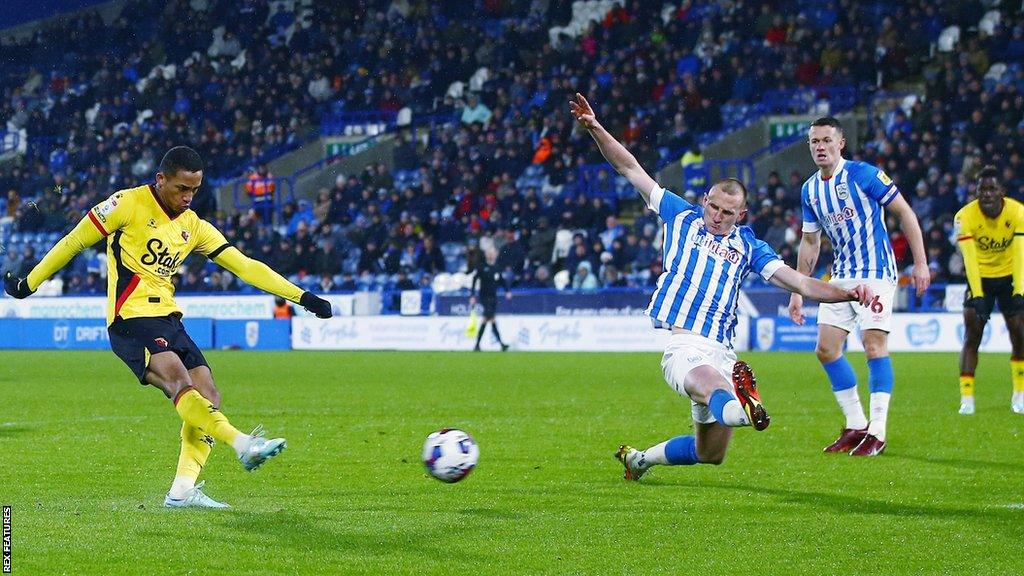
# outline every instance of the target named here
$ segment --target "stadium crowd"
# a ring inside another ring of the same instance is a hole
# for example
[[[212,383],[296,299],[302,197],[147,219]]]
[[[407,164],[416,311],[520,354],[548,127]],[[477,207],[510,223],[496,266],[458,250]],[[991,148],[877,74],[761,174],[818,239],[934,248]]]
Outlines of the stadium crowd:
[[[400,132],[391,167],[379,163],[340,178],[313,201],[289,202],[269,225],[255,210],[225,217],[208,193],[197,195],[196,211],[213,221],[238,247],[307,287],[328,291],[429,286],[434,274],[472,269],[484,250],[494,248],[512,286],[528,288],[563,286],[582,290],[654,284],[660,272],[660,225],[606,169],[587,170],[600,159],[584,134],[574,131],[565,103],[577,91],[588,94],[608,128],[630,148],[649,171],[699,148],[699,142],[729,126],[733,111],[756,102],[766,90],[811,86],[826,96],[831,87],[852,86],[865,95],[896,80],[924,78],[924,97],[875,99],[867,136],[848,156],[882,165],[908,198],[923,225],[935,282],[962,279],[950,236],[952,215],[972,195],[976,170],[989,162],[1002,168],[1009,196],[1022,199],[1024,112],[1024,20],[1006,10],[990,32],[978,27],[982,2],[900,4],[855,0],[831,2],[681,2],[657,12],[637,0],[617,4],[576,36],[551,31],[573,18],[573,3],[541,0],[434,3],[414,0],[318,3],[306,12],[272,11],[269,1],[173,0],[157,12],[149,1],[133,0],[109,28],[93,15],[59,20],[21,41],[3,40],[12,62],[32,62],[25,70],[0,63],[1,113],[10,131],[27,130],[30,145],[22,163],[0,167],[0,203],[16,234],[52,240],[110,192],[151,179],[162,151],[186,142],[204,155],[208,180],[235,176],[305,142],[323,115],[334,109],[393,112],[408,106],[415,116],[445,119],[424,135]],[[749,224],[792,264],[800,236],[799,186],[809,174],[771,174],[766,185],[751,188]],[[175,278],[181,292],[246,290],[230,275],[194,257]],[[92,251],[68,268],[63,280],[66,293],[103,293],[104,253]],[[5,254],[5,269],[28,270],[46,245],[26,242]],[[932,50],[950,24],[963,30],[955,51]],[[898,226],[889,226],[900,263],[910,260]],[[476,90],[452,88],[485,68]],[[680,190],[694,201],[703,190]],[[818,263],[823,271],[831,263],[826,252]],[[992,75],[992,63],[1011,63]]]

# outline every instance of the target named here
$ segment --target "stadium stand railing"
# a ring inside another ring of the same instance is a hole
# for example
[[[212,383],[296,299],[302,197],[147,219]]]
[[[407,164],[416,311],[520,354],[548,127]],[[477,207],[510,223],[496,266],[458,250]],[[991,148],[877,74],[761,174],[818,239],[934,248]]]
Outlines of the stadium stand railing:
[[[746,127],[770,115],[796,115],[819,111],[823,113],[835,114],[852,109],[869,98],[866,91],[851,85],[837,85],[821,87],[766,91],[759,102],[751,104],[743,103],[723,105],[721,111],[723,126],[722,130],[700,134],[696,139],[701,146],[706,146],[719,140],[731,133]],[[661,160],[657,171],[678,160],[686,151],[685,149],[662,147],[658,149]],[[793,143],[789,141],[785,145]]]
[[[286,203],[296,201],[295,188],[299,180],[309,174],[322,169],[341,158],[349,156],[365,151],[379,142],[383,134],[379,134],[358,141],[343,143],[331,148],[332,154],[318,161],[297,170],[289,175],[276,177],[272,179],[280,192],[287,188],[287,194],[281,193],[275,194],[273,208],[274,212],[280,215],[281,211]],[[231,185],[233,203],[236,210],[247,210],[255,206],[245,191],[247,177],[236,177]]]

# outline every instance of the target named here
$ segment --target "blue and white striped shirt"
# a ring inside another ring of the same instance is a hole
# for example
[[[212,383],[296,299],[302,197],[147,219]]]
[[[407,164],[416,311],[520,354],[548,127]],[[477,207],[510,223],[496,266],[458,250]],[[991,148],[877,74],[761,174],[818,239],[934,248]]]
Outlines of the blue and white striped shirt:
[[[881,279],[895,283],[897,278],[895,257],[885,224],[883,209],[899,195],[898,189],[884,172],[867,163],[841,159],[832,177],[823,180],[820,170],[803,184],[801,195],[804,233],[823,230],[833,245],[835,257],[831,274],[834,279]]]
[[[704,227],[703,209],[660,187],[655,187],[650,196],[650,208],[659,214],[664,223],[663,263],[664,269],[646,312],[658,327],[666,328],[674,326],[686,329],[731,347],[736,323],[736,311],[741,284],[750,271],[755,271],[767,281],[784,263],[768,244],[756,238],[750,227],[737,226],[726,236],[715,236]]]

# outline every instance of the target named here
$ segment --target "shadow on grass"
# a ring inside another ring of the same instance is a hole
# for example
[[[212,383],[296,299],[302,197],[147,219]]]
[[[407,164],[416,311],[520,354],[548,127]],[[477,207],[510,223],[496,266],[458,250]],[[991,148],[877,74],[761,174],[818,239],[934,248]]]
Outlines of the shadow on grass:
[[[234,510],[219,519],[225,541],[235,541],[241,544],[264,544],[271,547],[285,547],[332,556],[345,553],[385,557],[417,557],[442,562],[452,561],[481,562],[487,558],[482,555],[465,553],[456,547],[445,546],[445,540],[438,538],[438,530],[445,530],[443,526],[416,525],[384,519],[374,524],[356,521],[346,522],[345,517],[279,511],[244,511]],[[458,529],[463,532],[474,530],[461,523]]]
[[[698,490],[716,489],[746,492],[760,497],[773,496],[776,502],[795,504],[830,510],[846,514],[884,515],[886,516],[940,518],[947,520],[954,518],[968,518],[976,520],[1013,523],[1020,523],[1021,515],[1019,511],[1005,508],[981,507],[972,508],[923,504],[921,505],[895,503],[832,492],[821,492],[785,489],[703,480],[699,482],[683,482],[678,485],[693,487]]]
[[[1024,473],[1024,463],[1017,464],[1008,462],[995,462],[975,460],[963,458],[949,458],[933,457],[903,454],[898,454],[894,455],[887,455],[887,458],[898,459],[902,459],[968,470],[986,469],[996,471]]]

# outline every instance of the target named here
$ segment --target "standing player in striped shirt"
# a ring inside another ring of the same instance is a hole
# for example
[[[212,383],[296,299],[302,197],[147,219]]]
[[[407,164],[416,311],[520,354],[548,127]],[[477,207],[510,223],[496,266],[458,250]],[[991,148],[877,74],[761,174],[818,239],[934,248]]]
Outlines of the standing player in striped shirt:
[[[592,135],[605,159],[638,190],[642,199],[664,221],[664,269],[647,311],[656,326],[673,331],[661,363],[665,380],[677,393],[689,396],[696,435],[678,436],[641,451],[622,444],[615,456],[624,464],[626,480],[637,480],[653,465],[719,464],[723,461],[734,427],[751,426],[760,431],[768,427],[770,420],[757,391],[753,373],[745,362],[737,361],[732,345],[741,282],[752,270],[774,285],[820,301],[835,302],[857,301],[866,306],[874,296],[866,285],[842,288],[802,275],[785,265],[776,253],[746,226],[735,226],[746,214],[746,190],[741,182],[732,178],[717,182],[707,193],[701,205],[694,205],[658,185],[644,170],[635,158],[597,122],[593,109],[579,93],[569,106],[576,121]]]
[[[846,418],[846,424],[838,439],[823,450],[832,453],[849,453],[854,456],[875,456],[885,449],[887,413],[895,377],[887,349],[897,277],[896,262],[884,219],[886,209],[897,216],[910,245],[914,262],[911,279],[919,297],[928,288],[930,277],[920,226],[912,209],[889,177],[882,171],[867,163],[843,159],[841,155],[845,142],[841,122],[827,116],[813,122],[809,129],[809,145],[812,158],[820,170],[803,184],[802,191],[803,233],[798,252],[797,270],[803,274],[812,275],[819,255],[821,234],[823,230],[832,244],[835,254],[830,283],[840,287],[868,284],[876,294],[867,310],[844,303],[826,304],[819,307],[816,353],[827,374],[836,398]],[[842,352],[848,334],[859,327],[867,359],[870,396],[870,422],[866,418],[858,396],[856,375]],[[798,324],[804,324],[802,297],[793,294],[789,306],[790,317]]]

